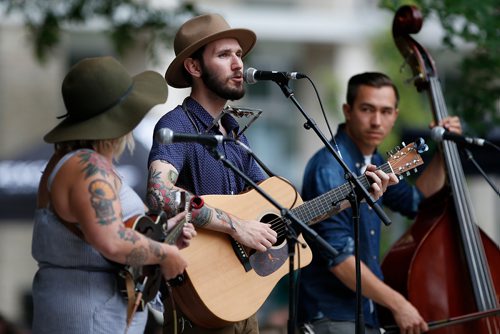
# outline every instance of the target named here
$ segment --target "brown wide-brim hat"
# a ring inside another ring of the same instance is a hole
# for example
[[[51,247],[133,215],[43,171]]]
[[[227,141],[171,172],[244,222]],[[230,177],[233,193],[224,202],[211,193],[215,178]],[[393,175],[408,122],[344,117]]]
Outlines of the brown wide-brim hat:
[[[177,88],[185,88],[190,86],[183,75],[184,65],[184,60],[189,57],[200,48],[213,41],[225,38],[233,38],[238,41],[242,49],[242,55],[243,57],[252,49],[256,42],[256,34],[251,30],[239,28],[231,28],[222,16],[215,14],[207,14],[192,18],[183,24],[179,29],[174,39],[174,49],[176,57],[169,66],[165,74],[165,79],[170,86]]]
[[[84,58],[71,68],[63,81],[62,88],[62,94],[67,113],[64,120],[44,136],[44,140],[49,143],[78,140],[99,140],[120,138],[133,130],[140,122],[150,109],[159,104],[166,103],[168,88],[163,77],[159,73],[152,71],[146,71],[132,77],[118,61],[111,57]]]

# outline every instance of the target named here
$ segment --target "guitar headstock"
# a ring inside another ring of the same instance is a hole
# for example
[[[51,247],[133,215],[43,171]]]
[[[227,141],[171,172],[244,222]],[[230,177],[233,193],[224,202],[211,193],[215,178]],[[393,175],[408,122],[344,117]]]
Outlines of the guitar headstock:
[[[410,175],[412,171],[416,173],[417,171],[417,167],[423,164],[423,160],[419,154],[423,153],[428,150],[428,146],[425,143],[424,139],[420,138],[414,142],[410,144],[406,145],[402,143],[403,147],[397,147],[392,151],[388,152],[389,157],[387,161],[390,166],[395,174],[399,176],[402,180],[403,174]]]

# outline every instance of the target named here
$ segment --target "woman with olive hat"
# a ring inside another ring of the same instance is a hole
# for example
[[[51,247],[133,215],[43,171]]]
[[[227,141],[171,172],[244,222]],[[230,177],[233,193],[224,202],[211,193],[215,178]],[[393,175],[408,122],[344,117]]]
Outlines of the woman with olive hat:
[[[242,58],[255,46],[256,36],[252,30],[237,28],[231,28],[221,15],[207,14],[191,18],[179,28],[174,40],[175,58],[166,71],[165,77],[168,84],[177,88],[191,87],[190,96],[185,99],[183,103],[163,116],[156,125],[154,133],[163,128],[168,128],[175,132],[182,133],[220,135],[234,137],[239,131],[238,123],[232,116],[225,114],[219,119],[220,115],[228,100],[237,100],[243,97],[245,91],[243,81],[243,65]],[[246,188],[245,181],[223,166],[222,162],[216,160],[204,146],[194,143],[178,143],[163,145],[154,140],[149,159],[149,182],[146,202],[151,209],[174,210],[170,206],[171,200],[178,191],[189,191],[191,195],[220,194],[238,194]],[[269,249],[276,241],[276,232],[267,224],[254,220],[245,220],[207,205],[193,211],[193,224],[198,228],[204,228],[228,234],[240,243],[250,248],[262,251]],[[258,333],[258,326],[256,316],[252,316],[248,319],[232,323],[225,327],[213,329],[181,313],[176,321],[172,311],[166,310],[164,333],[173,333],[177,320],[184,334],[193,333]],[[250,154],[240,146],[232,142],[226,142],[216,147],[228,159],[255,182],[264,180],[265,176]],[[247,138],[243,135],[237,139],[248,145]],[[245,303],[245,299],[237,302]]]
[[[186,225],[176,246],[157,242],[125,226],[123,222],[132,217],[143,215],[146,208],[139,196],[125,183],[115,169],[114,163],[126,147],[133,149],[132,131],[152,107],[165,102],[167,95],[167,88],[161,75],[150,70],[131,77],[118,61],[110,57],[86,58],[76,64],[65,77],[62,86],[62,95],[67,111],[63,121],[45,136],[44,141],[55,144],[55,151],[42,174],[38,194],[31,253],[40,266],[33,280],[33,294],[34,310],[33,333],[111,333],[124,333],[127,327],[127,301],[117,287],[117,263],[135,266],[158,264],[165,279],[170,279],[183,272],[187,264],[180,254],[178,249],[188,245],[195,232],[191,224]],[[127,333],[143,333],[147,318],[147,312],[139,312],[134,317]],[[171,226],[182,220],[185,215],[181,214],[169,220]]]

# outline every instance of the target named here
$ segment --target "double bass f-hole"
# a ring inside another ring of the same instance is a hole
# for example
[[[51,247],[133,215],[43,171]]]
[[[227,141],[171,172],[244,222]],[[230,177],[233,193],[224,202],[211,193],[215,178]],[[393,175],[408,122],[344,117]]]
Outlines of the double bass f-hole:
[[[497,292],[500,288],[500,248],[478,227],[456,143],[446,141],[442,143],[442,152],[447,174],[447,187],[421,204],[419,213],[414,224],[396,243],[384,258],[382,265],[386,283],[403,294],[418,310],[425,320],[429,322],[429,328],[437,333],[462,334],[468,333],[483,334],[500,334],[499,299]],[[395,14],[392,30],[395,43],[413,73],[412,81],[419,92],[427,92],[435,122],[438,123],[448,116],[447,109],[434,62],[428,51],[409,35],[418,33],[422,26],[422,15],[415,6],[402,6]],[[386,313],[387,318],[381,317],[384,325],[387,329],[393,321]]]

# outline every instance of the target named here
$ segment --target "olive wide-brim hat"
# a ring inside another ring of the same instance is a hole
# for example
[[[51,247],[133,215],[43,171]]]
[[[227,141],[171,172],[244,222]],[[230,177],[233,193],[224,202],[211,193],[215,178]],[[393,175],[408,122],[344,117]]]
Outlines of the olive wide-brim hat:
[[[168,88],[162,75],[153,71],[146,71],[132,77],[122,65],[112,57],[97,57],[83,59],[72,67],[64,79],[62,85],[62,95],[67,112],[64,116],[64,120],[44,136],[44,140],[49,143],[77,140],[99,140],[120,138],[133,130],[140,122],[150,109],[159,104],[166,103]]]
[[[231,28],[222,16],[215,14],[204,14],[206,15],[197,16],[184,23],[179,29],[174,39],[174,49],[176,57],[169,66],[165,74],[165,79],[170,86],[177,88],[185,88],[190,86],[183,74],[184,66],[184,60],[192,56],[192,54],[205,45],[216,40],[227,38],[233,38],[238,41],[242,49],[242,55],[243,57],[252,49],[256,42],[256,34],[251,30],[240,28]]]

